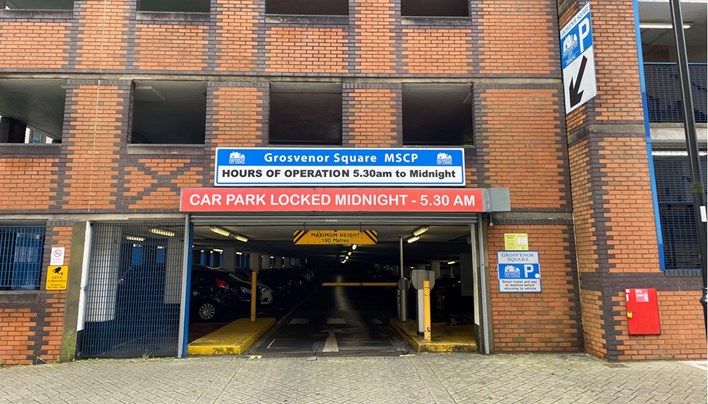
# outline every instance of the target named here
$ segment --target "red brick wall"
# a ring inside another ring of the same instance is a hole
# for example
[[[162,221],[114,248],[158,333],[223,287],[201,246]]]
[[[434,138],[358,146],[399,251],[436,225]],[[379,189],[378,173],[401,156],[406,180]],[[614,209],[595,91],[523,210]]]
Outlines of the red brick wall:
[[[164,22],[145,22],[136,24],[136,55],[134,64],[138,69],[148,71],[190,72],[206,70],[208,62],[206,47],[209,40],[206,23],[194,24]]]
[[[701,291],[657,291],[657,298],[659,305],[659,312],[661,331],[661,335],[623,335],[620,339],[623,352],[617,359],[624,360],[665,359],[682,360],[693,359],[706,357],[706,344],[703,323],[702,306],[698,303],[701,296]],[[621,303],[616,315],[623,329],[627,329],[627,322],[624,291],[612,299]]]
[[[267,42],[265,46],[267,54],[267,65],[265,69],[267,73],[275,73],[308,74],[314,71],[324,74],[342,74],[346,72],[346,49],[345,30],[337,27],[333,28],[328,27],[314,28],[291,26],[272,26],[267,33]]]
[[[70,23],[68,18],[57,18],[37,20],[30,18],[18,18],[24,14],[16,12],[12,14],[7,14],[7,18],[0,18],[0,55],[4,55],[0,59],[0,72],[4,69],[13,70],[24,70],[61,69],[68,54]],[[36,49],[37,45],[41,45],[42,49]]]
[[[167,159],[163,158],[135,156],[130,163],[126,165],[123,177],[123,185],[126,191],[122,195],[122,202],[126,204],[131,211],[140,211],[144,212],[157,211],[174,212],[179,210],[179,204],[180,188],[186,188],[201,187],[204,179],[204,169],[200,166],[195,166],[194,160],[190,158],[173,158]]]
[[[420,26],[412,28],[404,27],[402,37],[402,62],[405,73],[412,74],[441,74],[466,75],[470,74],[472,60],[474,60],[469,41],[471,34],[469,28],[454,29],[450,28],[440,28],[433,26]]]
[[[75,21],[80,21],[75,30],[76,37],[73,41],[77,51],[72,66],[80,70],[124,70],[128,51],[125,40],[128,38],[129,20],[134,15],[135,1],[129,0],[116,0],[102,1],[80,0],[75,2],[74,7]]]
[[[343,91],[344,117],[343,142],[344,147],[399,147],[401,143],[400,129],[401,97],[401,89],[400,85],[363,84],[359,85],[346,85]]]
[[[224,83],[211,83],[208,96],[208,104],[207,125],[208,129],[207,142],[210,146],[219,147],[238,145],[249,147],[263,146],[267,145],[267,129],[266,118],[268,114],[268,95],[269,89],[267,84],[243,83]]]
[[[637,47],[635,33],[633,1],[627,0],[592,2],[591,11],[598,96],[567,116],[570,172],[578,263],[581,289],[585,346],[589,353],[611,360],[683,358],[705,358],[705,340],[700,317],[696,315],[698,303],[690,299],[688,290],[699,290],[698,276],[668,276],[660,270],[650,177],[639,82]],[[628,334],[623,288],[655,288],[669,301],[660,303],[662,336],[636,336]],[[559,20],[562,27],[587,1],[558,1],[561,14]],[[672,310],[671,306],[684,310],[685,315]],[[675,342],[684,339],[686,344]]]
[[[65,266],[69,262],[71,251],[71,226],[66,222],[49,222],[46,235],[40,287],[38,291],[5,292],[0,298],[0,365],[19,365],[36,363],[54,362],[58,361],[61,349],[66,291],[45,291],[47,267],[52,246],[65,246]]]
[[[46,211],[53,205],[51,192],[36,192],[40,189],[49,190],[54,187],[53,183],[56,179],[58,158],[38,155],[33,156],[13,157],[0,155],[0,172],[4,173],[0,178],[0,211],[17,209],[19,207],[26,211]],[[29,199],[28,195],[33,195]]]
[[[558,34],[556,20],[556,12],[553,2],[542,0],[525,1],[522,8],[518,0],[477,1],[472,3],[473,20],[475,24],[474,40],[476,52],[474,56],[478,71],[483,74],[510,77],[548,76],[550,74],[559,77]]]
[[[257,50],[258,32],[258,16],[264,12],[263,7],[264,2],[257,2],[246,0],[212,0],[212,18],[216,28],[212,39],[215,43],[214,56],[216,63],[214,70],[218,72],[236,72],[245,73],[255,71],[258,61]]]
[[[362,74],[396,74],[397,58],[395,52],[397,40],[396,25],[396,16],[400,9],[395,3],[388,0],[360,0],[349,2],[354,4],[353,15],[354,21],[352,29],[354,33],[353,41],[358,49],[356,53],[356,70]]]
[[[127,139],[127,131],[126,117],[129,106],[130,86],[128,82],[114,82],[102,83],[86,81],[82,82],[77,81],[71,84],[67,90],[67,112],[65,116],[65,132],[62,142],[67,158],[64,169],[63,191],[66,195],[60,203],[64,210],[88,212],[115,209],[117,196],[115,191],[119,183],[116,173],[120,163],[121,152]]]
[[[555,86],[535,85],[491,85],[483,84],[474,86],[475,102],[475,112],[474,142],[477,149],[476,175],[470,178],[480,186],[491,187],[509,187],[511,192],[511,204],[514,210],[543,209],[560,209],[566,212],[569,208],[569,199],[566,160],[567,156],[566,145],[562,129],[562,117],[558,100],[559,92]]]
[[[582,338],[577,293],[577,281],[574,268],[573,243],[570,223],[557,225],[538,225],[530,222],[524,225],[496,224],[488,230],[492,320],[495,352],[575,352],[582,351]],[[504,242],[504,233],[527,233],[529,238],[529,250],[535,250],[539,252],[542,293],[500,293],[497,280],[498,276],[496,251],[505,249]]]

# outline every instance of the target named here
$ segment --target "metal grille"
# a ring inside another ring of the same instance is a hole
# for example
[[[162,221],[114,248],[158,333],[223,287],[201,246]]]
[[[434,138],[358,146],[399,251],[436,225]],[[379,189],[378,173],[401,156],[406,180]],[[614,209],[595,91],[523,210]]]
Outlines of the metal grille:
[[[148,356],[176,356],[178,351],[179,310],[181,297],[182,262],[184,233],[184,223],[165,222],[153,223],[138,222],[134,223],[92,223],[92,241],[86,293],[86,304],[84,328],[79,343],[78,357],[125,357]]]
[[[691,178],[688,157],[684,155],[653,155],[654,163],[664,250],[665,265],[666,269],[693,269],[700,268],[699,243],[698,244],[691,191]],[[701,159],[703,178],[703,182],[706,183],[706,157],[702,155]]]
[[[647,99],[650,123],[660,123],[683,122],[683,108],[681,98],[681,85],[678,72],[678,66],[674,63],[646,63],[644,67],[647,93]],[[693,63],[688,66],[691,79],[691,87],[696,123],[706,123],[708,118],[706,103],[707,94],[706,79],[706,64]]]
[[[0,290],[38,290],[41,272],[45,230],[45,226],[18,226],[0,225]]]

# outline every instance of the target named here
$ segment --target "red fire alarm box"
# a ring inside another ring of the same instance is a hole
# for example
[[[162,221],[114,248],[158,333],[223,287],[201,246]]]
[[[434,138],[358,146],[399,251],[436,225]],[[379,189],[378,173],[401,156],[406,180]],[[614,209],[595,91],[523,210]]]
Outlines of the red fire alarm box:
[[[630,335],[653,335],[660,334],[660,325],[656,289],[625,289],[627,315]]]

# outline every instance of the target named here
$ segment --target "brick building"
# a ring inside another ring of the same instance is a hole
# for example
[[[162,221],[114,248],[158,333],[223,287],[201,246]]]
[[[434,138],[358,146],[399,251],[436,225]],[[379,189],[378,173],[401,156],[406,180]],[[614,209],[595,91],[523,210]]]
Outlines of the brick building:
[[[345,1],[209,0],[190,1],[108,0],[0,0],[0,116],[0,265],[0,364],[21,364],[67,360],[98,347],[85,345],[88,333],[102,337],[121,308],[114,303],[124,277],[113,263],[124,251],[127,235],[163,229],[151,253],[155,261],[176,271],[163,273],[159,299],[169,308],[162,316],[178,329],[167,337],[171,352],[182,354],[186,287],[182,282],[197,227],[259,222],[296,223],[303,215],[234,212],[233,219],[180,211],[180,190],[213,188],[216,148],[403,148],[458,147],[464,150],[465,189],[508,189],[510,209],[451,215],[432,215],[430,225],[470,224],[477,248],[465,262],[477,269],[474,286],[482,315],[477,338],[487,352],[586,352],[610,360],[705,358],[706,340],[701,319],[701,278],[697,268],[695,235],[668,239],[690,215],[690,208],[660,210],[663,188],[655,186],[660,169],[682,164],[682,126],[649,115],[672,112],[660,97],[643,96],[645,62],[670,62],[673,53],[664,36],[646,40],[654,31],[642,31],[642,50],[637,35],[640,19],[667,18],[668,6],[625,0],[591,2],[597,96],[566,116],[558,32],[588,1],[571,0],[518,2],[509,0],[460,1],[372,0]],[[542,293],[500,293],[496,252],[505,250],[505,234],[527,234],[529,248],[541,256]],[[629,335],[625,299],[626,288],[656,288],[662,331],[657,335]],[[704,42],[689,42],[700,98],[705,99],[705,2],[685,2],[684,19]],[[67,290],[48,290],[49,265],[68,267]],[[415,212],[389,216],[366,211],[365,225],[421,218]],[[702,146],[705,151],[705,101],[696,105]],[[337,212],[311,218],[315,223],[333,217],[354,220]],[[62,261],[52,259],[53,246],[65,248]],[[666,189],[682,180],[678,174],[663,180]],[[97,300],[107,298],[114,304],[93,311]]]

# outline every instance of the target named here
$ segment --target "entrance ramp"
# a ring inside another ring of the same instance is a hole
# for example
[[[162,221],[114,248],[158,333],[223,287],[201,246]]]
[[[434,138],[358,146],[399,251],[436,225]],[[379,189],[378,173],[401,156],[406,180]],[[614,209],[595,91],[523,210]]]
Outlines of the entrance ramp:
[[[411,321],[403,322],[396,319],[391,319],[390,323],[393,329],[397,332],[418,352],[475,352],[479,349],[474,338],[475,332],[475,326],[471,324],[467,325],[453,325],[433,323],[431,327],[432,337],[432,341],[425,341],[422,335],[418,335],[416,321]]]
[[[259,318],[252,322],[247,318],[243,318],[230,323],[190,343],[187,350],[188,355],[238,355],[243,353],[255,342],[275,325],[275,318]]]

